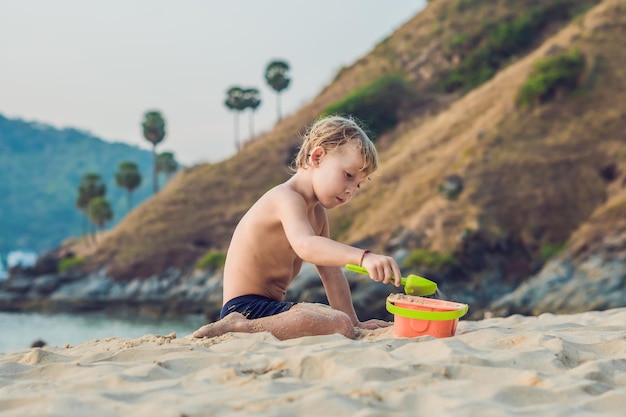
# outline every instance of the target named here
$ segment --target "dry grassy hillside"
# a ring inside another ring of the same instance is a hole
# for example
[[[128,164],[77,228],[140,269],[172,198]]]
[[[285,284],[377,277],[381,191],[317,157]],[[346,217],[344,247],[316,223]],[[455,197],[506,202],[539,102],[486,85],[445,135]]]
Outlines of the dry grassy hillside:
[[[351,207],[346,207],[345,218],[354,218],[354,225],[342,236],[348,240],[359,240],[371,235],[388,238],[399,224],[425,237],[424,243],[434,250],[453,251],[458,242],[459,234],[465,230],[480,231],[489,236],[517,236],[531,249],[542,243],[563,241],[614,193],[623,188],[626,154],[624,135],[626,124],[626,109],[623,105],[626,91],[626,14],[618,12],[626,9],[624,2],[606,1],[581,19],[560,31],[523,59],[500,72],[493,80],[456,101],[445,111],[432,116],[416,118],[386,154],[379,181],[386,186],[374,186],[364,192],[367,196]],[[549,54],[557,46],[564,49],[577,49],[585,56],[586,66],[580,88],[573,94],[533,108],[517,109],[514,99],[519,87],[527,77],[535,61]],[[464,179],[465,188],[458,198],[451,200],[438,195],[438,186],[450,174],[457,174]],[[377,202],[377,210],[364,210],[374,197]],[[615,171],[613,176],[603,174],[607,169]]]
[[[210,249],[226,249],[235,223],[262,193],[289,176],[287,166],[300,141],[298,134],[330,105],[383,75],[399,73],[406,80],[411,97],[397,109],[401,122],[377,138],[383,167],[349,205],[330,213],[334,236],[345,242],[359,242],[389,250],[393,238],[410,247],[421,247],[435,252],[459,255],[466,242],[477,237],[488,243],[514,242],[522,251],[520,270],[528,270],[545,246],[565,243],[576,230],[579,243],[617,219],[623,224],[625,203],[626,143],[626,6],[623,0],[585,1],[548,1],[496,0],[482,2],[436,0],[353,66],[344,69],[312,102],[245,147],[237,156],[218,164],[197,166],[184,171],[156,197],[137,208],[120,225],[103,237],[96,252],[86,253],[89,267],[105,266],[110,274],[119,278],[143,277],[164,272],[169,267],[187,268]],[[510,57],[494,77],[477,88],[441,89],[444,80],[471,57],[472,44],[481,39],[477,22],[507,22],[539,4],[562,6],[579,17],[545,21],[524,51]],[[574,48],[584,56],[585,68],[577,89],[543,104],[520,108],[514,104],[516,95],[537,60],[558,51]],[[463,191],[453,199],[439,193],[440,185],[453,173],[463,180]],[[583,226],[591,219],[588,232]]]

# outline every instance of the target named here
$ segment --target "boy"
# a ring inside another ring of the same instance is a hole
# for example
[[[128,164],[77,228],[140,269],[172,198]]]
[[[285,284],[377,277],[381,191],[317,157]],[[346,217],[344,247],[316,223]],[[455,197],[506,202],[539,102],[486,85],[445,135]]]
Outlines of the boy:
[[[352,304],[349,286],[341,267],[348,263],[360,265],[366,268],[374,281],[389,283],[395,277],[394,285],[399,286],[401,271],[393,258],[343,244],[331,239],[326,211],[349,202],[361,185],[378,166],[378,159],[375,147],[362,129],[351,119],[333,116],[318,121],[309,129],[295,162],[297,171],[290,179],[268,191],[247,212],[236,227],[229,248],[224,269],[223,296],[224,304],[218,321],[204,326],[194,332],[193,337],[214,337],[229,332],[255,332],[268,331],[281,340],[305,336],[340,333],[349,338],[357,337],[359,329],[375,329],[392,324],[381,320],[359,321]],[[322,280],[330,305],[285,302],[284,297],[288,286],[300,270],[303,260],[314,264]]]

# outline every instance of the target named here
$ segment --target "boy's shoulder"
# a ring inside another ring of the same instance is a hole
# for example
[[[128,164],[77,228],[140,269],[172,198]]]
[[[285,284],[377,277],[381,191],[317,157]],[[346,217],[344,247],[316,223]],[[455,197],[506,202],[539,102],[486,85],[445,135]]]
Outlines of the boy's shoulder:
[[[307,197],[289,182],[285,182],[275,186],[266,192],[262,198],[272,202],[278,202],[281,206],[294,204],[298,205],[302,204],[306,205]]]
[[[283,201],[301,197],[294,189],[285,183],[281,183],[267,190],[257,202],[257,203],[272,203],[276,201]]]
[[[270,197],[283,195],[288,194],[295,193],[295,190],[291,187],[285,182],[283,182],[269,189],[265,194],[265,195]]]

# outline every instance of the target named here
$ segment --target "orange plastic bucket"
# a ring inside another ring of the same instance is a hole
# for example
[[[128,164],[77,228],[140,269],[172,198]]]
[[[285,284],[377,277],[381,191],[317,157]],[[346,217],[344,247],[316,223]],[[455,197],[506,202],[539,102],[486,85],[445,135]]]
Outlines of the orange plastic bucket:
[[[391,294],[387,299],[386,307],[388,311],[394,315],[394,334],[396,338],[407,337],[411,338],[426,335],[440,338],[454,336],[459,318],[465,315],[468,310],[468,305],[459,303],[442,300],[399,294]]]

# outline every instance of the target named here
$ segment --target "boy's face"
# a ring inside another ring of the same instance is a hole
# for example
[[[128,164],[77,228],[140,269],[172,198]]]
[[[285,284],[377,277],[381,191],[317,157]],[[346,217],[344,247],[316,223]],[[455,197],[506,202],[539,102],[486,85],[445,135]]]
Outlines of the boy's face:
[[[330,152],[326,152],[320,147],[313,150],[311,156],[314,170],[313,177],[313,188],[316,196],[321,205],[328,209],[333,208],[346,203],[354,196],[357,190],[367,178],[367,174],[360,171],[364,164],[364,159],[359,149],[355,146],[349,143]]]

